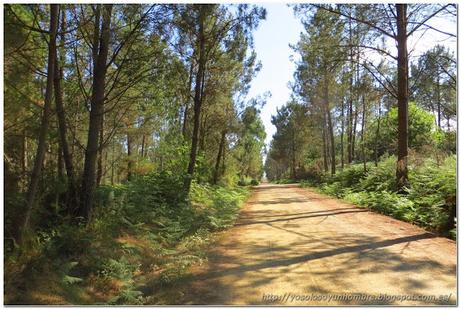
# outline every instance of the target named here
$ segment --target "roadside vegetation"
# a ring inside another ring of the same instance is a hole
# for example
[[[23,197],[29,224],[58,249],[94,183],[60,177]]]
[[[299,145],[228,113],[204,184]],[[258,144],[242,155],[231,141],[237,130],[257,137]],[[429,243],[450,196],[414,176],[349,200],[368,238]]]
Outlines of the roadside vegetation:
[[[269,91],[249,97],[250,84],[262,67],[256,55],[253,33],[267,17],[264,7],[250,4],[95,4],[16,4],[4,4],[4,273],[5,304],[121,304],[132,305],[169,303],[177,291],[163,288],[182,280],[191,266],[206,261],[206,251],[222,230],[232,226],[251,187],[259,184],[264,172],[269,180],[281,183],[298,181],[357,204],[455,237],[456,91],[456,54],[440,43],[415,55],[406,45],[423,39],[423,34],[434,29],[427,22],[436,17],[456,20],[455,4],[389,4],[343,5],[299,4],[291,6],[305,28],[293,50],[297,53],[291,100],[273,115],[272,122],[277,130],[268,149],[261,111],[270,95]],[[456,35],[441,31],[435,34],[450,39]]]
[[[435,16],[455,22],[450,5],[383,5],[377,4],[359,5],[299,4],[292,7],[305,28],[299,41],[292,47],[297,56],[296,69],[291,87],[291,98],[271,119],[277,130],[270,145],[265,163],[265,172],[269,180],[278,183],[302,182],[303,186],[317,187],[322,192],[423,227],[449,237],[456,238],[456,125],[456,68],[455,51],[450,50],[445,42],[455,39],[456,35],[445,31],[442,35],[427,22]],[[427,39],[424,33],[435,30],[440,40]],[[410,38],[426,43],[426,47],[411,43]]]
[[[257,184],[263,173],[262,155],[265,132],[260,115],[267,93],[248,98],[251,80],[261,68],[254,51],[252,33],[265,18],[265,9],[256,5],[184,4],[8,4],[4,6],[5,31],[4,64],[4,109],[5,223],[4,228],[5,304],[67,304],[162,304],[163,286],[180,280],[190,267],[205,261],[207,249],[222,230],[232,225],[252,185]]]
[[[316,187],[320,192],[343,199],[350,203],[382,213],[407,222],[413,223],[451,238],[456,239],[456,156],[450,156],[439,162],[429,159],[424,159],[418,163],[410,164],[411,170],[410,175],[411,185],[406,194],[397,194],[394,173],[395,158],[391,156],[382,160],[378,167],[373,166],[365,171],[363,164],[357,164],[346,168],[333,176],[324,175],[312,180],[301,180],[301,187]]]
[[[152,304],[161,301],[157,288],[180,279],[187,271],[190,266],[205,261],[207,248],[216,238],[216,232],[231,226],[238,215],[239,208],[249,193],[247,188],[236,187],[230,188],[193,183],[188,201],[184,195],[178,177],[169,172],[149,174],[124,184],[100,187],[97,192],[97,201],[92,220],[89,225],[58,225],[56,216],[53,222],[48,222],[50,228],[39,232],[34,240],[33,245],[25,254],[17,255],[9,247],[5,261],[5,303],[12,304]]]

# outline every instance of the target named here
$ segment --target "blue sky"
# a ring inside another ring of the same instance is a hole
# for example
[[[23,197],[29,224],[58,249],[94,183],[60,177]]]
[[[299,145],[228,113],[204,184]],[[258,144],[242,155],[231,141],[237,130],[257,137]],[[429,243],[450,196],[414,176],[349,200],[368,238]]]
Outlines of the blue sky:
[[[295,64],[290,60],[290,56],[295,54],[288,44],[297,44],[303,28],[299,19],[294,16],[293,8],[283,3],[257,3],[267,9],[267,18],[259,24],[259,28],[254,33],[254,45],[258,60],[262,62],[262,69],[252,81],[248,98],[255,97],[264,93],[270,91],[272,95],[267,101],[261,112],[261,116],[267,133],[266,144],[268,146],[272,136],[276,131],[275,127],[271,124],[271,116],[276,114],[276,109],[285,104],[290,99],[290,90],[287,83],[293,80],[293,74],[295,70]],[[413,59],[428,49],[439,43],[446,45],[456,53],[457,44],[455,39],[445,40],[445,37],[429,30],[420,41],[415,37],[409,40],[409,49],[415,48],[415,53],[412,53]],[[438,28],[455,33],[457,29],[455,22],[435,18],[429,23]],[[389,47],[393,49],[392,53],[397,52],[393,42],[389,42]]]
[[[262,94],[267,91],[270,91],[272,95],[268,100],[261,112],[261,116],[267,133],[266,144],[268,144],[276,130],[271,123],[271,116],[276,114],[276,108],[282,106],[289,100],[290,92],[288,86],[288,82],[292,80],[295,69],[295,64],[291,62],[289,55],[295,54],[288,44],[294,44],[298,42],[302,28],[300,20],[294,17],[293,9],[285,4],[259,4],[267,9],[267,19],[261,22],[258,29],[254,32],[254,42],[258,60],[262,62],[263,67],[256,77],[252,82],[250,91],[248,97],[255,97]]]

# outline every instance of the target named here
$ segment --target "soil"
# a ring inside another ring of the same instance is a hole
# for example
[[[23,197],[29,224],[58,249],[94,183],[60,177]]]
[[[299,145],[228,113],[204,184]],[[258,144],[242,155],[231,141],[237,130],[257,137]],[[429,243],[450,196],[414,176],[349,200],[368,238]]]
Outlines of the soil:
[[[209,253],[208,262],[193,269],[190,278],[179,288],[182,296],[172,302],[179,304],[236,305],[355,305],[359,304],[410,305],[456,304],[456,242],[437,236],[418,227],[317,193],[312,190],[300,188],[296,185],[263,184],[255,188],[250,199],[243,208],[235,226],[225,232]]]

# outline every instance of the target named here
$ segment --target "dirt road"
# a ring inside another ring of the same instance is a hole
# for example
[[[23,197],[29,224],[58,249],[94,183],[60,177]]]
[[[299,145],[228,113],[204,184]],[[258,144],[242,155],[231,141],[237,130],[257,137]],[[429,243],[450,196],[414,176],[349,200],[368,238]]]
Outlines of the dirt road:
[[[178,303],[189,304],[285,305],[386,304],[400,305],[419,304],[456,304],[456,245],[454,241],[438,237],[410,224],[365,210],[293,185],[278,185],[266,184],[256,188],[252,196],[243,209],[236,226],[227,231],[211,252],[208,263],[194,269],[192,278]],[[425,299],[400,300],[404,297],[420,297],[416,295],[424,295]]]

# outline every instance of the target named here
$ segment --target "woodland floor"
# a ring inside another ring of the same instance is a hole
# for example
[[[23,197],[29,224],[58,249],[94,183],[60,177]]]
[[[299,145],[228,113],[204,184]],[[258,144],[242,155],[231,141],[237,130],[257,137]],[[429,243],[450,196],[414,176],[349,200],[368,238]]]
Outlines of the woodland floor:
[[[298,305],[378,304],[406,305],[456,304],[456,243],[446,238],[439,237],[413,225],[372,212],[294,185],[262,184],[254,189],[252,196],[243,208],[236,225],[225,232],[210,252],[208,262],[193,268],[189,277],[174,286],[173,298],[166,301],[171,304]],[[355,293],[372,295],[378,297],[383,294],[390,295],[447,295],[450,300],[419,300],[401,301],[388,299],[366,300],[308,300],[307,297],[335,297],[328,295],[337,294],[344,296]]]

